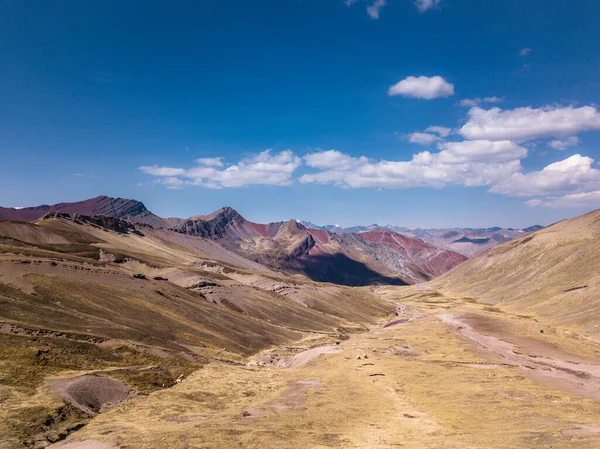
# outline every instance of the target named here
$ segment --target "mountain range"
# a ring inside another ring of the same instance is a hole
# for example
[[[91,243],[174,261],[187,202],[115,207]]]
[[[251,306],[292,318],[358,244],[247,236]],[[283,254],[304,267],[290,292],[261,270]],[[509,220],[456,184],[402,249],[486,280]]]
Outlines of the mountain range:
[[[336,234],[359,233],[370,232],[376,229],[386,229],[408,237],[420,239],[435,246],[451,250],[469,257],[529,233],[543,228],[543,226],[536,225],[521,229],[496,227],[484,228],[448,228],[412,229],[389,224],[382,226],[375,224],[362,226],[342,227],[338,225],[316,225],[310,222],[298,220],[301,224],[309,228],[324,230]]]
[[[376,228],[370,231],[358,233],[335,233],[325,230],[310,228],[295,220],[265,224],[248,221],[232,208],[226,207],[207,215],[197,215],[187,219],[173,218],[162,218],[152,213],[140,201],[101,196],[86,201],[25,208],[0,208],[0,219],[33,222],[50,213],[92,216],[105,216],[127,221],[140,226],[147,226],[218,242],[229,250],[272,269],[305,276],[312,280],[347,285],[396,284],[400,285],[424,282],[445,272],[466,259],[463,255],[433,245],[418,239],[407,237],[390,229]]]

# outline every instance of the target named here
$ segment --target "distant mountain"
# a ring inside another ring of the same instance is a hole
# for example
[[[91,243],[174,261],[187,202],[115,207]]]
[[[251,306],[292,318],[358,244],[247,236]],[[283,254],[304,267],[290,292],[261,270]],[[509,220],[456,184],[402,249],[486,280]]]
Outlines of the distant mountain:
[[[535,225],[527,228],[524,228],[523,231],[528,233],[533,232],[540,230],[544,228],[544,226],[539,225]]]
[[[498,303],[502,310],[544,318],[560,326],[574,326],[581,332],[597,333],[600,307],[600,239],[600,209],[579,217],[559,222],[526,235],[527,229],[542,228],[537,226],[521,230],[520,237],[472,258],[431,283],[434,288],[441,288],[460,297],[474,297],[494,304]]]
[[[252,223],[230,208],[224,208],[209,215],[194,217],[173,228],[176,232],[214,240],[249,259],[274,269],[302,273],[314,280],[350,285],[365,285],[381,283],[396,284],[409,284],[426,281],[444,272],[465,260],[464,256],[396,233],[376,225],[361,227],[359,232],[330,232],[336,227],[322,226],[308,227],[298,220],[265,224]]]
[[[453,228],[431,229],[419,229],[413,231],[414,235],[436,246],[452,250],[464,255],[470,257],[494,247],[498,245],[526,235],[529,231],[509,228],[493,227],[488,228]]]
[[[461,238],[456,240],[452,243],[473,243],[479,245],[483,245],[487,244],[490,240],[491,239],[471,239],[467,237],[463,237]]]
[[[305,227],[309,229],[325,230],[326,231],[332,232],[336,232],[339,230],[343,229],[342,227],[336,224],[337,225],[317,225],[309,221],[295,220],[296,221],[301,224]]]
[[[382,228],[401,234],[407,237],[420,239],[433,245],[454,251],[469,257],[506,242],[543,228],[543,226],[537,225],[522,229],[494,227],[486,228],[455,228],[413,229],[392,225],[386,225]],[[337,234],[357,233],[370,232],[381,227],[375,224],[366,226],[343,227],[337,226],[333,229],[310,223],[309,228],[318,229],[324,229]]]
[[[347,234],[350,233],[361,233],[368,232],[381,228],[378,224],[370,224],[372,225],[361,226],[357,226],[345,228],[339,228],[337,233],[343,233]]]
[[[367,232],[383,227],[377,224],[373,224],[364,226],[343,227],[339,225],[317,225],[311,222],[296,220],[298,222],[302,224],[309,229],[326,230],[326,231],[338,234],[357,233]]]

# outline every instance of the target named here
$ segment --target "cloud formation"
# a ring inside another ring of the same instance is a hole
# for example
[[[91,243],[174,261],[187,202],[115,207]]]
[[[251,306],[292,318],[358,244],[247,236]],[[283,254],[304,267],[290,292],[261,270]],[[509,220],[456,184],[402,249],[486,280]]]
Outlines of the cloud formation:
[[[367,13],[372,20],[376,20],[380,18],[380,13],[382,8],[388,4],[387,0],[344,0],[344,4],[349,8],[358,3],[367,3],[366,10]],[[422,13],[432,9],[438,8],[442,0],[415,0],[414,3],[418,10]]]
[[[528,55],[531,51],[531,49],[529,48],[523,48],[519,51],[519,55],[523,57]]]
[[[164,167],[154,165],[152,166],[142,166],[138,168],[142,171],[147,174],[155,176],[162,176],[166,177],[175,176],[180,176],[185,174],[185,170],[180,168]]]
[[[181,188],[187,185],[194,185],[217,189],[226,188],[245,187],[251,185],[268,185],[287,186],[293,184],[292,175],[303,162],[292,151],[288,150],[272,155],[270,150],[266,150],[258,154],[253,155],[240,161],[236,164],[225,167],[219,158],[204,158],[197,160],[198,166],[188,169],[170,167],[148,166],[138,167],[142,172],[162,178],[155,182],[165,185],[169,188]]]
[[[502,97],[490,96],[492,97],[486,97],[482,98],[478,97],[470,99],[464,99],[459,102],[459,105],[463,107],[469,107],[469,108],[477,106],[482,103],[501,103],[505,99]]]
[[[548,196],[569,193],[583,193],[587,191],[594,191],[600,189],[600,170],[592,167],[594,159],[576,154],[568,158],[551,164],[541,170],[527,173],[515,173],[493,186],[489,191],[506,195],[523,197],[530,196]]]
[[[466,141],[440,144],[437,154],[426,151],[413,155],[410,161],[373,161],[364,157],[356,158],[337,152],[340,159],[347,162],[341,167],[331,163],[320,172],[307,174],[300,177],[300,183],[330,184],[344,188],[354,188],[369,187],[394,189],[398,188],[429,187],[440,188],[448,184],[456,184],[468,186],[493,185],[521,168],[519,158],[524,157],[528,150],[511,142]],[[321,153],[313,153],[310,157],[321,157]]]
[[[442,188],[447,185],[476,186],[485,187],[490,192],[514,197],[531,198],[525,204],[531,207],[583,207],[598,203],[600,196],[600,170],[594,167],[594,159],[577,154],[550,164],[540,170],[526,171],[520,162],[529,155],[527,147],[537,145],[542,141],[551,148],[562,150],[578,145],[579,140],[576,134],[583,131],[600,129],[600,114],[595,106],[572,107],[546,106],[538,108],[526,107],[505,110],[495,107],[487,110],[476,106],[469,109],[466,123],[457,130],[441,126],[429,126],[422,132],[415,132],[406,136],[409,142],[436,148],[429,151],[421,151],[401,160],[377,160],[364,156],[353,156],[334,149],[313,151],[301,157],[288,150],[275,153],[268,150],[248,156],[234,164],[226,164],[221,157],[197,159],[192,168],[150,165],[138,167],[140,171],[157,178],[153,182],[174,190],[189,186],[200,186],[210,188],[235,188],[256,185],[289,186],[297,181],[304,184],[324,184],[347,188],[402,189],[420,187]],[[451,92],[443,78],[410,77],[391,87],[389,94],[428,98]],[[498,97],[489,97],[478,102],[491,103],[498,101]]]
[[[428,126],[430,127],[426,128],[425,132],[429,132],[438,134],[440,137],[444,138],[448,136],[451,132],[452,131],[450,128],[439,126]]]
[[[450,96],[454,95],[454,86],[450,83],[440,76],[435,76],[431,77],[421,76],[418,77],[410,76],[392,86],[388,90],[388,95],[393,96],[402,96],[412,98],[424,99],[428,100]]]
[[[408,138],[409,142],[425,146],[430,145],[437,141],[441,140],[439,136],[429,133],[416,132],[409,135]]]
[[[437,8],[441,2],[441,0],[415,0],[415,5],[420,12],[423,13],[431,9]]]
[[[557,137],[561,138],[571,136],[583,131],[600,129],[600,114],[594,106],[587,106],[576,108],[572,106],[564,107],[545,106],[540,108],[523,107],[510,110],[503,110],[497,107],[486,110],[478,107],[471,108],[468,113],[469,119],[465,125],[457,132],[468,139],[509,140],[531,140],[535,139]]]
[[[368,158],[363,156],[359,158],[354,158],[339,151],[335,150],[329,150],[327,151],[323,151],[307,154],[304,158],[306,164],[310,167],[321,169],[334,169],[346,170],[362,164],[368,163]]]
[[[568,148],[573,146],[577,146],[580,142],[578,137],[574,136],[567,138],[563,140],[554,140],[548,143],[548,147],[549,146],[554,149],[559,150],[564,150]]]
[[[539,206],[555,208],[568,208],[591,207],[600,207],[600,191],[587,192],[567,195],[560,197],[556,197],[545,200],[535,199],[527,201],[525,204],[530,207],[539,207]]]
[[[221,167],[225,165],[222,161],[222,157],[216,157],[214,158],[202,158],[196,159],[196,163],[200,165],[216,167]]]
[[[380,10],[386,5],[387,1],[385,0],[375,0],[372,4],[367,7],[367,12],[370,18],[374,20],[375,20],[379,19],[380,15]]]

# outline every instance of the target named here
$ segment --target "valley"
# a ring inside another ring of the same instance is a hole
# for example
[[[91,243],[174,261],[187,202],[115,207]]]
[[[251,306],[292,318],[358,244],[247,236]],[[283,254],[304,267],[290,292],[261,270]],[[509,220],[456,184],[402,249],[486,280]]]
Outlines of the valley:
[[[310,338],[282,348],[271,348],[250,359],[246,366],[208,365],[186,377],[181,383],[169,389],[138,398],[98,416],[74,436],[64,448],[104,447],[109,448],[209,447],[290,448],[364,447],[373,448],[501,448],[512,447],[595,448],[600,442],[598,386],[600,379],[599,342],[543,324],[531,317],[520,317],[464,299],[443,297],[438,291],[416,292],[410,287],[385,287],[379,293],[403,306],[405,322],[386,327],[386,320],[364,332],[342,341]],[[314,352],[305,364],[287,365],[285,361],[299,359],[312,346],[326,350]],[[264,362],[274,358],[284,362],[274,365]],[[544,326],[545,334],[539,334],[539,326]]]
[[[165,223],[135,202],[103,197],[95,200],[108,215],[95,214],[91,203],[62,205],[37,218],[27,215],[0,223],[0,448],[126,449],[131,448],[390,448],[515,448],[519,447],[594,448],[600,444],[600,347],[596,308],[599,211],[533,232],[468,259],[410,237],[381,228],[358,234],[335,234],[309,229],[294,221],[262,225],[250,222],[230,208],[157,227],[135,218],[152,216],[153,223]]]

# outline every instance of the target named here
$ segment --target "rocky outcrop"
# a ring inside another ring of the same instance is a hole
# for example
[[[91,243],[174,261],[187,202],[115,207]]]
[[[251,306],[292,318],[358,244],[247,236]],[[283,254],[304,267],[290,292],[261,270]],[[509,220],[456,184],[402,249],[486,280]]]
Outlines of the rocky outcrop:
[[[225,237],[229,226],[234,225],[243,225],[246,221],[239,213],[230,207],[226,207],[222,209],[202,218],[195,219],[191,219],[173,228],[174,231],[190,235],[216,240]]]
[[[291,250],[293,251],[287,255],[286,258],[287,261],[299,258],[303,256],[307,256],[312,248],[314,247],[316,243],[312,235],[308,234],[295,249]]]
[[[76,223],[84,223],[107,230],[123,234],[134,233],[144,236],[141,232],[136,230],[134,225],[126,221],[111,217],[102,215],[90,216],[80,215],[76,214],[73,219]]]

